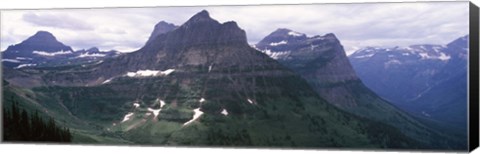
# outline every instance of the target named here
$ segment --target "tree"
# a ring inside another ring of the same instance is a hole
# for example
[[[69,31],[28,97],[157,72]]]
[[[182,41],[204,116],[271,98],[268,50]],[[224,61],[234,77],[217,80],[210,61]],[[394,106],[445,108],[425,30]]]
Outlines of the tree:
[[[33,115],[29,115],[25,109],[20,110],[18,103],[13,96],[10,100],[12,104],[10,111],[3,107],[4,120],[3,127],[4,132],[3,141],[20,141],[53,142],[71,142],[72,138],[69,128],[63,127],[58,126],[55,122],[54,118],[48,117],[48,122],[46,122],[39,116],[38,111],[35,111]]]

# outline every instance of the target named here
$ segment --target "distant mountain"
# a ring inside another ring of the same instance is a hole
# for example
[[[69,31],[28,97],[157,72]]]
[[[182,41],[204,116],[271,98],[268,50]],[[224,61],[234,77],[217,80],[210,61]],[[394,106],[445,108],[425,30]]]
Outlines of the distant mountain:
[[[221,23],[211,18],[207,11],[201,11],[179,27],[156,37],[139,50],[83,67],[61,67],[49,69],[27,69],[22,72],[41,78],[42,85],[26,90],[13,88],[15,77],[5,79],[10,83],[6,86],[16,95],[49,107],[49,112],[62,114],[87,123],[83,128],[75,127],[82,131],[72,133],[79,136],[81,143],[96,142],[107,142],[115,139],[124,140],[131,144],[190,145],[287,147],[338,147],[361,148],[413,148],[428,149],[433,147],[406,136],[397,129],[388,125],[344,112],[331,105],[315,92],[303,78],[273,59],[248,45],[245,32],[234,22]],[[106,137],[110,139],[101,140]]]
[[[67,46],[60,42],[50,33],[46,31],[38,31],[38,32],[24,41],[18,44],[9,46],[2,54],[2,62],[5,67],[18,69],[26,67],[41,67],[39,66],[47,67],[67,65],[87,63],[96,62],[103,59],[108,58],[114,57],[120,54],[119,52],[115,51],[100,51],[95,47],[87,50],[83,50],[75,51],[69,46]]]
[[[71,47],[67,46],[60,42],[50,33],[46,31],[39,31],[32,36],[18,44],[14,45],[8,47],[6,51],[7,51],[30,52],[35,50],[39,51],[43,51],[48,53],[52,53],[60,51],[73,51]]]
[[[468,36],[464,36],[446,45],[414,45],[403,48],[399,47],[391,48],[375,48],[371,47],[359,50],[349,56],[353,66],[366,85],[382,97],[389,100],[397,106],[403,109],[426,119],[434,120],[450,127],[458,127],[462,133],[466,133],[467,107],[467,70]]]
[[[329,102],[338,107],[353,114],[389,124],[400,129],[403,132],[413,138],[421,138],[423,142],[439,146],[441,145],[445,146],[454,145],[451,143],[439,143],[437,140],[445,137],[443,133],[437,132],[403,111],[397,108],[387,101],[380,97],[364,85],[358,77],[349,61],[341,44],[334,34],[327,34],[323,36],[316,36],[308,37],[304,34],[287,29],[282,28],[276,30],[256,44],[255,47],[301,75],[318,94]],[[466,142],[460,140],[460,145],[466,146]]]

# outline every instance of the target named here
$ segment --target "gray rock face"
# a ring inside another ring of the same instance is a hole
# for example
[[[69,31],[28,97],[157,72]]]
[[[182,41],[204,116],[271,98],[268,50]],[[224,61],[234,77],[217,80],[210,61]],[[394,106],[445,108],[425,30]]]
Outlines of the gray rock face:
[[[327,34],[323,36],[318,36],[308,37],[304,34],[287,29],[278,29],[266,37],[255,46],[258,49],[276,59],[286,66],[298,72],[314,86],[315,88],[324,98],[338,106],[346,106],[355,105],[354,101],[347,90],[343,89],[333,88],[326,89],[321,87],[332,87],[328,85],[340,84],[352,81],[359,82],[359,80],[350,64],[342,46],[334,34]]]

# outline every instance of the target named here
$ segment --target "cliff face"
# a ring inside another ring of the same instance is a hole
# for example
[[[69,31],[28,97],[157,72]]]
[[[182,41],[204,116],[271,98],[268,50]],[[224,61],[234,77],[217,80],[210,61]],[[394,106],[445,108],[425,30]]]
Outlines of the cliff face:
[[[351,93],[346,89],[342,87],[342,83],[353,82],[360,82],[348,59],[340,42],[334,34],[327,34],[323,36],[306,37],[306,35],[286,29],[277,29],[258,43],[255,47],[279,61],[284,65],[301,74],[314,88],[320,95],[335,105],[340,106],[355,106],[356,102],[352,98]]]

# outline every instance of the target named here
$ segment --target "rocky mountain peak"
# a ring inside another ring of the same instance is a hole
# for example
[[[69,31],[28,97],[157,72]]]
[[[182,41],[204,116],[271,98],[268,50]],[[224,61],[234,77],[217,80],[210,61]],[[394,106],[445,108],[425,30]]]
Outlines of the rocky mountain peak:
[[[57,40],[55,36],[49,32],[45,31],[39,31],[24,41],[18,44],[11,46],[8,47],[7,50],[16,51],[28,51],[30,52],[35,50],[40,51],[50,52],[65,51],[72,51],[71,47],[65,45]]]
[[[50,32],[46,31],[39,31],[34,34],[34,35],[30,37],[26,40],[25,41],[25,42],[36,41],[42,40],[53,41],[57,41],[57,40]]]
[[[219,22],[210,17],[209,12],[205,10],[202,10],[202,11],[198,13],[191,17],[188,21],[184,23],[184,25],[188,25],[187,26],[194,23],[211,22],[219,24]]]
[[[159,21],[154,27],[154,29],[151,34],[147,42],[148,43],[152,41],[155,38],[161,34],[169,32],[179,27],[175,25],[174,24],[163,21]]]
[[[332,33],[328,33],[323,36],[322,37],[329,40],[334,40],[338,41],[338,39],[335,34]]]
[[[336,36],[332,33],[328,33],[322,36],[318,35],[312,37],[308,37],[304,34],[285,28],[279,28],[263,39],[255,47],[273,58],[278,60],[285,65],[288,66],[292,69],[301,72],[305,72],[302,70],[309,70],[308,73],[303,74],[306,79],[320,79],[315,82],[324,83],[330,83],[343,82],[353,80],[358,80],[356,75],[350,64],[343,48]]]
[[[288,41],[303,40],[307,39],[306,35],[302,33],[296,32],[292,30],[285,28],[278,28],[267,36],[261,41],[260,40],[260,44],[265,43],[270,43],[284,41]]]
[[[151,43],[147,43],[140,49],[132,53],[123,55],[116,59],[102,63],[101,67],[106,70],[98,74],[109,78],[116,75],[124,74],[128,71],[132,71],[148,69],[153,70],[179,69],[188,66],[204,66],[208,68],[213,66],[213,62],[218,66],[212,69],[219,68],[219,65],[227,66],[254,60],[258,60],[259,57],[253,57],[257,52],[248,45],[245,31],[240,28],[237,23],[232,21],[221,23],[211,18],[207,11],[204,10],[194,15],[186,22],[182,25],[168,32],[163,33],[150,40]],[[112,68],[126,63],[126,67]],[[166,25],[160,21],[159,25]],[[264,55],[259,58],[267,58]]]
[[[245,31],[238,27],[236,23],[232,21],[226,22],[222,24],[214,19],[212,19],[207,11],[203,10],[193,16],[186,22],[181,26],[170,33],[166,34],[167,38],[163,39],[168,46],[176,48],[179,47],[185,47],[202,45],[209,44],[241,44],[248,45]]]
[[[469,37],[469,35],[467,35],[462,37],[461,37],[447,44],[447,47],[452,48],[463,48],[468,47]]]
[[[99,52],[100,50],[96,47],[92,47],[88,49],[85,51],[92,52]]]

